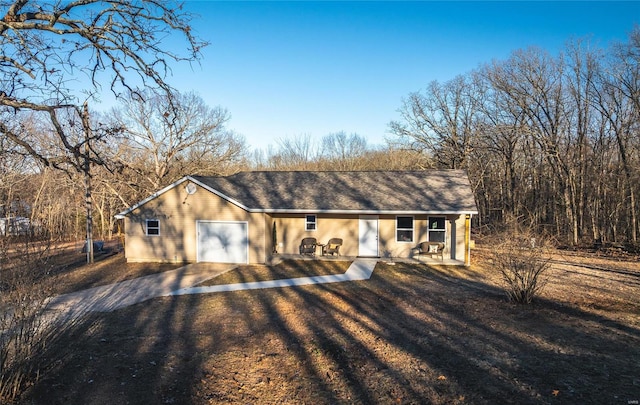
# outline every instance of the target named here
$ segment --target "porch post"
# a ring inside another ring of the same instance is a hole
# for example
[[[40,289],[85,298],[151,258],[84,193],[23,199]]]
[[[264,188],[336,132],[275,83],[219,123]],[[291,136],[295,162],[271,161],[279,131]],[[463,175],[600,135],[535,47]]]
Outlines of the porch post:
[[[449,252],[449,258],[453,260],[458,259],[458,255],[457,251],[458,246],[457,239],[457,219],[459,217],[449,217],[450,234],[450,238],[449,245],[450,245]]]
[[[470,266],[470,235],[471,215],[466,213],[465,218],[465,235],[464,239],[465,243],[465,256],[464,260],[465,266]]]

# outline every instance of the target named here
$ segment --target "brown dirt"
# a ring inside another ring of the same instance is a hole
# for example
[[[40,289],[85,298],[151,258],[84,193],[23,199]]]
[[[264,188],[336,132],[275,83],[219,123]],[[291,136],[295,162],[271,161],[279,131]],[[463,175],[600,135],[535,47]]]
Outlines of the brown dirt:
[[[86,254],[81,252],[82,243],[78,243],[72,246],[57,249],[62,252],[53,256],[50,264],[53,269],[50,273],[53,277],[56,285],[55,290],[58,295],[108,284],[114,283],[147,275],[179,268],[184,264],[172,263],[127,263],[117,240],[106,242],[104,251],[95,253],[95,264],[87,266]]]
[[[640,265],[636,257],[614,258],[585,253],[557,252],[541,297],[531,306],[508,304],[485,251],[476,249],[472,268],[379,263],[370,280],[324,285],[161,298],[107,314],[97,314],[58,342],[52,342],[48,366],[39,383],[29,391],[23,402],[31,404],[216,404],[220,403],[363,404],[546,404],[565,403],[628,404],[640,400]],[[68,290],[161,270],[157,265],[128,266],[117,253],[91,268],[80,267],[58,275]],[[231,280],[251,281],[277,277],[323,274],[343,270],[325,262],[297,261],[274,266],[246,266],[224,276]]]
[[[350,261],[322,261],[314,262],[313,265],[306,265],[302,262],[295,260],[286,260],[276,266],[271,266],[255,265],[245,266],[240,270],[231,271],[202,283],[202,286],[255,282],[280,279],[306,277],[339,274],[345,273],[349,267],[351,263]]]

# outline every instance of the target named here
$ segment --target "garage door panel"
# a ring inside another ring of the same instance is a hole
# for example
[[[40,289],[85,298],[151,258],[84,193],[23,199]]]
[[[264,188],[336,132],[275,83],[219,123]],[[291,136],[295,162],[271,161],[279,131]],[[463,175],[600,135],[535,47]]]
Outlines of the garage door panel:
[[[198,261],[205,262],[236,263],[247,263],[248,247],[248,228],[247,223],[229,222],[199,221],[198,226]]]

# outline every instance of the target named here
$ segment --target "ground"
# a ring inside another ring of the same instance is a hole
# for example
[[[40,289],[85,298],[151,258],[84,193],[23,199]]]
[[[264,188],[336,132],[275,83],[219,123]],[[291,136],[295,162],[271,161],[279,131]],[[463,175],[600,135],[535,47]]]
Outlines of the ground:
[[[602,255],[591,252],[556,251],[543,295],[529,306],[508,303],[487,252],[481,249],[473,251],[473,265],[469,268],[379,262],[370,280],[301,287],[159,298],[111,313],[94,315],[51,346],[41,380],[22,398],[25,404],[217,404],[221,403],[362,404],[510,404],[586,403],[601,404],[637,404],[640,397],[640,266],[638,257]],[[58,274],[58,285],[65,292],[168,269],[154,264],[126,264],[121,253],[105,255],[93,266],[69,266]],[[286,261],[276,266],[244,266],[223,275],[211,283],[225,283],[345,272],[348,262]]]

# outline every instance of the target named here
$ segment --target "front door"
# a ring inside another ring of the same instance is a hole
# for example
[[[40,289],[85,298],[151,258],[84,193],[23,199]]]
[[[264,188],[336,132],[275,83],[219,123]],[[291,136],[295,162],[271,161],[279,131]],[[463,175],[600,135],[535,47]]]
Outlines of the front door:
[[[372,257],[378,257],[378,216],[361,216],[359,220],[359,256]]]

